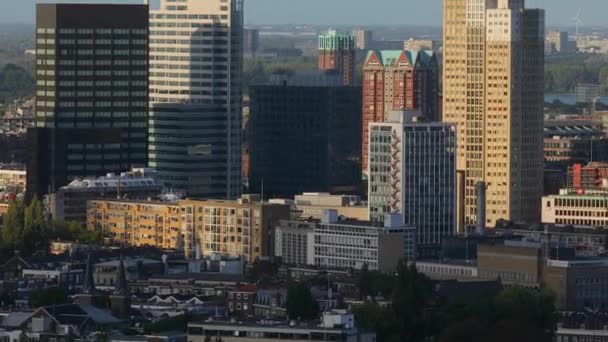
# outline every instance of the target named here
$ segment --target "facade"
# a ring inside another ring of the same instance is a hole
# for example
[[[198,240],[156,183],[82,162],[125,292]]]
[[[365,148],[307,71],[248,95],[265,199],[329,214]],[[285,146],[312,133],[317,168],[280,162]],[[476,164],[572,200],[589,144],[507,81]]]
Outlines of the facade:
[[[184,192],[190,197],[219,198],[234,199],[241,194],[241,143],[242,97],[241,93],[243,14],[242,0],[180,1],[177,5],[174,1],[162,0],[160,10],[152,11],[150,21],[150,93],[149,166],[159,171],[159,178],[165,186]]]
[[[254,305],[256,298],[257,286],[255,285],[242,284],[234,289],[228,290],[226,295],[227,299],[227,307],[229,314],[233,316],[244,317],[253,317],[254,313]]]
[[[188,257],[194,257],[197,253],[204,256],[216,254],[235,256],[242,256],[245,261],[251,262],[263,256],[271,255],[271,234],[274,224],[280,219],[289,219],[290,211],[288,206],[251,201],[244,197],[237,201],[207,200],[182,200],[170,203],[141,201],[126,201],[110,200],[89,202],[87,214],[87,226],[89,230],[97,230],[112,239],[114,243],[136,246],[155,246],[161,248],[183,249]]]
[[[488,184],[485,215],[487,227],[493,227],[498,219],[506,219],[518,222],[538,222],[540,218],[540,201],[543,184],[543,151],[544,27],[544,10],[524,8],[524,2],[517,0],[476,1],[474,5],[468,0],[444,0],[443,95],[443,121],[458,125],[458,143],[457,168],[464,172],[463,203],[465,224],[473,224],[477,218],[477,197],[475,187],[479,181]]]
[[[355,38],[356,44],[356,48],[359,50],[366,50],[373,39],[373,33],[371,30],[363,29],[357,29],[352,31],[352,34]]]
[[[290,198],[303,192],[324,192],[357,194],[361,191],[360,156],[361,142],[358,138],[361,130],[361,87],[341,86],[336,76],[319,74],[312,75],[287,75],[274,77],[269,84],[252,86],[250,90],[250,109],[248,141],[250,157],[249,192],[263,194],[265,198],[272,197]]]
[[[464,262],[460,263],[458,262],[450,263],[448,262],[430,261],[421,260],[416,262],[415,266],[417,271],[425,275],[434,280],[449,280],[453,279],[460,280],[468,280],[475,279],[479,277],[477,265],[473,262],[468,263]]]
[[[130,172],[122,173],[120,175],[110,174],[97,178],[78,179],[61,188],[56,192],[46,196],[45,205],[50,218],[57,220],[77,221],[86,224],[87,220],[87,201],[91,200],[108,199],[114,199],[118,198],[136,200],[146,200],[149,198],[157,198],[162,193],[162,186],[156,178],[156,174],[153,170],[145,169],[134,169]]]
[[[556,306],[562,310],[575,311],[582,311],[588,309],[603,310],[608,304],[608,295],[603,290],[608,284],[608,262],[604,259],[588,259],[584,260],[551,260],[547,261],[547,266],[543,276],[545,286],[553,290],[556,295]]]
[[[407,227],[402,224],[400,215],[390,216],[384,225],[367,221],[347,220],[340,221],[335,211],[329,210],[322,221],[280,221],[275,230],[275,256],[281,257],[284,263],[292,265],[311,265],[324,269],[361,269],[366,265],[371,270],[386,272],[394,270],[400,260],[415,260],[415,227]]]
[[[588,190],[605,190],[608,186],[608,162],[593,162],[585,165],[581,164],[575,164],[568,168],[568,187],[572,189],[585,191]]]
[[[542,223],[551,224],[597,227],[608,227],[608,194],[605,190],[587,191],[579,191],[567,189],[562,189],[558,195],[550,195],[542,198]]]
[[[100,176],[108,172],[118,172],[127,170],[132,166],[143,166],[147,164],[148,87],[148,4],[140,0],[85,4],[69,3],[39,3],[36,8],[36,128],[29,132],[28,178],[33,180],[30,193],[41,195],[59,188],[77,177]]]
[[[500,279],[503,285],[518,285],[527,287],[540,288],[542,283],[542,272],[544,256],[539,243],[522,244],[515,242],[506,241],[504,244],[479,244],[477,248],[477,264],[479,277],[483,279]]]
[[[282,263],[290,265],[307,265],[312,262],[314,251],[314,229],[317,223],[302,221],[281,221],[275,230],[275,256],[281,257]],[[311,257],[309,261],[309,253]]]
[[[343,84],[350,86],[355,84],[355,76],[356,54],[357,45],[355,36],[349,33],[343,33],[333,30],[329,30],[328,32],[319,36],[318,55],[318,66],[319,70],[338,73],[343,76]]]
[[[576,102],[579,103],[593,103],[599,99],[600,95],[600,84],[588,83],[578,83],[575,88]]]
[[[434,53],[428,50],[420,51],[388,50],[369,51],[363,65],[363,121],[362,139],[363,143],[362,156],[363,164],[362,171],[367,174],[369,123],[384,122],[390,112],[397,111],[419,109],[422,115],[431,121],[439,121],[439,71],[438,62]]]
[[[368,203],[370,220],[381,223],[387,214],[402,214],[405,225],[414,226],[417,230],[417,255],[424,257],[437,256],[443,239],[456,234],[456,128],[451,124],[418,122],[418,117],[407,117],[413,113],[403,112],[393,112],[389,118],[392,122],[370,124],[369,169],[369,180]]]

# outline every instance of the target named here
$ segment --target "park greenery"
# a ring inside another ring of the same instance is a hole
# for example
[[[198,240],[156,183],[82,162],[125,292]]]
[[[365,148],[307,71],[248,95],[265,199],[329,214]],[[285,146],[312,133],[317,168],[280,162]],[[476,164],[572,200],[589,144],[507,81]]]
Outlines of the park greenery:
[[[546,58],[545,67],[545,93],[573,93],[577,83],[596,83],[601,85],[603,95],[608,93],[608,56],[602,55],[573,54],[567,55],[558,55]]]
[[[22,200],[13,200],[9,205],[7,213],[3,219],[3,225],[0,237],[0,261],[8,259],[17,251],[24,256],[45,255],[48,253],[50,241],[56,240],[69,241],[75,241],[87,244],[96,244],[102,242],[102,235],[98,232],[88,231],[80,222],[55,220],[47,221],[45,218],[42,203],[38,197],[34,197],[27,206]]]
[[[35,87],[35,82],[34,78],[27,70],[20,66],[13,64],[7,64],[0,68],[0,103],[7,103],[15,99],[26,97],[33,96]]]
[[[426,341],[459,342],[463,341],[476,342],[528,341],[549,342],[553,341],[557,318],[553,293],[519,287],[508,287],[494,297],[480,295],[477,299],[447,301],[436,296],[433,290],[433,282],[426,276],[417,272],[415,267],[401,262],[395,275],[382,274],[365,270],[359,275],[359,284],[363,296],[369,295],[363,304],[354,310],[358,328],[369,331],[377,331],[377,342],[419,342]],[[373,296],[385,292],[390,300],[388,305],[382,305],[369,296]]]

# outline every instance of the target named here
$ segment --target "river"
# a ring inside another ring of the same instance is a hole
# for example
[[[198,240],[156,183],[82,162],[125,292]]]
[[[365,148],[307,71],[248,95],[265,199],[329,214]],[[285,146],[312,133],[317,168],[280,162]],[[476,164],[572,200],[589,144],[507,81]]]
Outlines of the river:
[[[545,97],[545,102],[549,102],[550,103],[557,99],[561,102],[565,104],[573,105],[576,104],[576,96],[573,94],[545,94],[544,99]],[[603,96],[605,97],[601,97],[600,101],[604,104],[608,104],[608,96]]]

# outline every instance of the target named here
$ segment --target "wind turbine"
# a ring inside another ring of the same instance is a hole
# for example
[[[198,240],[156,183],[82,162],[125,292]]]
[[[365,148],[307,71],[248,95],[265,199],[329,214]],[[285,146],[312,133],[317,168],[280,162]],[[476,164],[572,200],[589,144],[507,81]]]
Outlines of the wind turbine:
[[[579,8],[576,16],[571,19],[575,24],[576,26],[576,36],[579,36],[580,28],[580,26],[584,23],[582,19],[581,18],[581,14],[582,10],[583,9]]]

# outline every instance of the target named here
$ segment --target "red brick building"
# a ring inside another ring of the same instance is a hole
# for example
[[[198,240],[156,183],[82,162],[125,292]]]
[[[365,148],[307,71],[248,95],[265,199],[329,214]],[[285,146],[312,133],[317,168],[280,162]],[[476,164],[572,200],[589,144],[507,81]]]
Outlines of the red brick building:
[[[414,51],[394,50],[384,50],[382,51],[369,51],[363,65],[363,142],[362,159],[363,171],[367,173],[368,159],[368,141],[369,123],[385,121],[385,117],[389,112],[404,110],[420,110],[422,115],[431,121],[440,121],[439,96],[439,68],[437,58],[431,50]]]
[[[324,34],[319,36],[318,59],[318,66],[319,70],[338,73],[342,75],[344,80],[344,85],[353,85],[356,61],[356,40],[354,36],[349,33],[341,33],[331,30]]]

